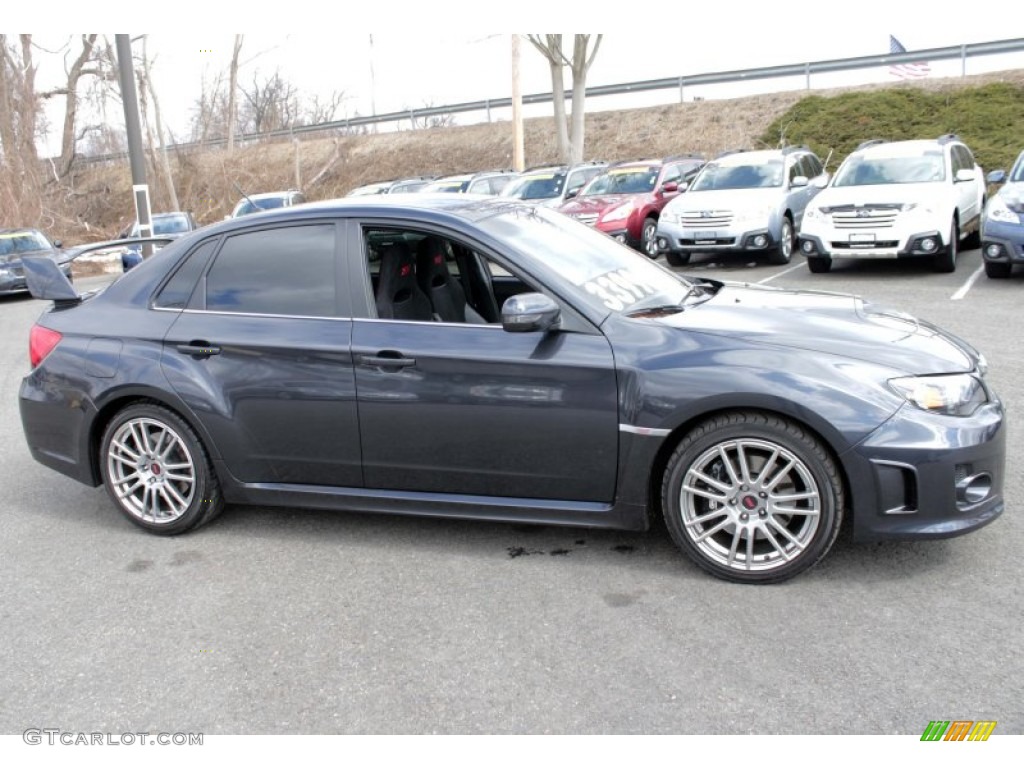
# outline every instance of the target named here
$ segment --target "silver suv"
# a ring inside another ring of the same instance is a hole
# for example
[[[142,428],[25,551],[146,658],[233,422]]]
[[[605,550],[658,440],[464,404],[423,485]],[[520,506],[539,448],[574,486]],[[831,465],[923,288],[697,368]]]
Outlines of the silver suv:
[[[501,196],[518,199],[530,203],[556,208],[577,195],[585,184],[605,170],[609,166],[606,162],[592,161],[569,166],[563,165],[541,166],[527,169],[509,182],[501,192]]]
[[[702,252],[754,252],[767,254],[770,263],[785,264],[791,260],[799,228],[808,203],[829,181],[819,157],[805,146],[791,146],[783,149],[756,151],[738,151],[726,153],[706,164],[684,193],[671,201],[662,212],[657,231],[658,247],[672,267],[688,264],[692,254]]]

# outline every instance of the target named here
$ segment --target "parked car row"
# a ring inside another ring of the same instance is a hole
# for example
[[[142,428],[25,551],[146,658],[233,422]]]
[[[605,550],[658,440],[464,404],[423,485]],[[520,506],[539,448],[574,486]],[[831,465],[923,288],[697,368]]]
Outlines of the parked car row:
[[[821,159],[805,145],[770,150],[725,152],[707,162],[698,155],[682,155],[658,159],[541,166],[519,173],[494,171],[445,177],[421,184],[420,191],[499,195],[553,208],[655,258],[662,254],[671,266],[685,266],[693,255],[704,253],[751,253],[765,256],[770,263],[787,264],[799,248],[812,272],[827,273],[836,259],[926,259],[937,272],[953,272],[960,248],[979,248],[983,232],[989,233],[983,249],[989,277],[1008,277],[1013,263],[1024,262],[1024,163],[1019,159],[1009,175],[1000,170],[989,175],[988,184],[1009,182],[987,207],[986,180],[969,147],[957,136],[951,133],[932,140],[887,141],[876,139],[864,142],[842,162],[833,177],[828,174]],[[395,181],[357,188],[350,195],[393,192]]]

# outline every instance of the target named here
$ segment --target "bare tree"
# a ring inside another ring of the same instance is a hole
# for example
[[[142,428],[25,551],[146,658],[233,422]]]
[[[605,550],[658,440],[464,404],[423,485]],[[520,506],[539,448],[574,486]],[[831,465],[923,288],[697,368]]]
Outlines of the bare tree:
[[[168,158],[164,129],[160,113],[158,97],[154,88],[151,74],[153,61],[148,54],[148,36],[143,38],[143,49],[138,76],[150,154],[158,171],[157,175],[162,181],[171,209],[177,211],[180,207]],[[154,144],[153,126],[154,122],[159,143],[159,155]],[[153,105],[153,120],[149,120],[147,104],[151,100]]]
[[[328,97],[322,98],[316,94],[306,100],[304,112],[300,122],[304,125],[317,125],[335,121],[339,119],[338,114],[342,105],[348,98],[344,91],[334,91]]]
[[[62,178],[69,174],[75,157],[77,141],[83,136],[76,131],[76,123],[78,119],[79,95],[79,81],[87,75],[99,76],[103,74],[102,62],[96,42],[98,35],[94,34],[80,35],[81,49],[69,66],[67,62],[71,50],[64,52],[66,81],[64,86],[41,93],[39,97],[47,99],[59,96],[65,96],[65,104],[60,157],[57,163],[57,174]]]
[[[530,34],[526,37],[532,45],[546,58],[549,64],[552,84],[553,106],[559,156],[567,163],[571,155],[565,109],[564,67],[566,62],[562,49],[562,34],[548,34],[544,35]]]
[[[234,147],[235,132],[237,123],[237,99],[239,58],[244,36],[236,33],[234,41],[233,53],[229,69],[229,78],[227,108],[227,147],[229,152],[233,151]]]
[[[532,33],[526,37],[548,61],[551,70],[554,111],[559,151],[564,163],[582,162],[585,140],[585,96],[587,75],[599,48],[604,35],[574,34],[572,59],[568,58],[563,49],[562,34],[537,35]],[[572,81],[571,138],[567,125],[565,109],[564,69],[567,65],[571,69]]]
[[[299,112],[298,93],[296,87],[282,78],[279,71],[275,70],[274,74],[261,80],[258,73],[254,75],[251,87],[241,89],[243,103],[240,112],[241,123],[247,133],[264,133],[289,128],[295,125]]]
[[[449,127],[455,125],[455,117],[452,113],[448,112],[426,116],[418,116],[414,108],[404,107],[410,114],[410,119],[412,130]],[[423,108],[430,109],[435,106],[433,102],[428,101],[423,103]]]

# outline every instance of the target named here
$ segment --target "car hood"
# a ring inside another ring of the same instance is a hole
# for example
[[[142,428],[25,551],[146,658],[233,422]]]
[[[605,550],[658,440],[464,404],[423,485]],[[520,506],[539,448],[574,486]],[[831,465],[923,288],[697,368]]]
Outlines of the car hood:
[[[871,304],[853,295],[811,291],[800,291],[725,282],[715,296],[684,311],[659,319],[667,324],[703,332],[867,361],[911,374],[938,374],[970,371],[977,367],[979,355],[969,344],[933,325],[901,312]]]
[[[670,212],[691,211],[731,210],[761,208],[778,204],[783,193],[782,188],[758,188],[753,189],[688,191],[674,199],[669,205]]]
[[[816,207],[847,205],[862,206],[873,204],[900,204],[910,202],[919,202],[940,199],[948,192],[948,186],[940,183],[921,183],[919,184],[889,184],[840,187],[828,187],[816,196],[812,205]]]
[[[1024,213],[1024,182],[1007,183],[998,193],[998,197],[1013,211],[1019,213]]]
[[[638,203],[651,196],[645,193],[640,194],[629,194],[599,195],[576,198],[558,209],[563,213],[571,215],[585,213],[597,213],[617,206],[632,199]]]

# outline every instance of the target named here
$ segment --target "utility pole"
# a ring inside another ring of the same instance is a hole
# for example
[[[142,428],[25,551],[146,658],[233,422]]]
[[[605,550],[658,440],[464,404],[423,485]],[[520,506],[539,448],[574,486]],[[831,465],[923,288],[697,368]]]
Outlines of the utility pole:
[[[518,34],[513,33],[511,37],[512,102],[513,144],[513,169],[518,172],[522,172],[525,166],[524,155],[524,136],[522,110],[522,97],[519,66],[520,60],[520,38]]]
[[[145,166],[145,157],[143,151],[137,94],[133,66],[130,37],[126,34],[116,34],[115,40],[118,63],[120,84],[125,120],[134,197],[140,236],[145,239],[153,236],[149,189],[146,179]],[[142,244],[142,257],[147,258],[152,255],[153,247],[152,243]]]

